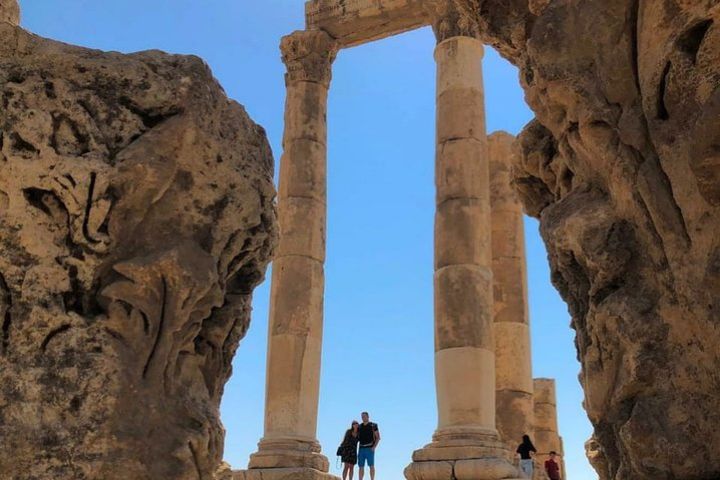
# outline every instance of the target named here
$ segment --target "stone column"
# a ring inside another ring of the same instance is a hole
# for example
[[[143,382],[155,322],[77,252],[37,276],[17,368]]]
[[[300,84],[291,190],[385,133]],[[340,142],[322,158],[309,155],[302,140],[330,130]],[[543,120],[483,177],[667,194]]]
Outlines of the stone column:
[[[326,212],[326,122],[327,100],[332,64],[337,52],[337,45],[330,36],[321,31],[299,31],[283,38],[281,43],[282,57],[287,67],[286,84],[285,128],[279,180],[278,210],[281,235],[276,257],[273,264],[268,349],[264,436],[260,442],[258,452],[252,455],[244,478],[272,479],[277,478],[335,478],[327,474],[329,466],[327,458],[321,454],[316,435],[322,343]]]
[[[515,137],[505,132],[496,132],[489,136],[489,147],[492,217],[492,235],[495,345],[496,367],[496,417],[498,430],[503,441],[514,451],[524,434],[533,435],[533,386],[528,307],[526,264],[522,205],[510,184],[510,167]]]
[[[563,472],[564,470],[564,463],[562,441],[558,433],[558,429],[556,399],[556,387],[554,379],[542,378],[536,378],[534,381],[534,443],[538,452],[536,458],[537,467],[544,471],[543,466],[544,462],[549,458],[549,451],[555,451],[558,456],[556,460],[560,465]]]
[[[15,26],[19,26],[20,16],[20,10],[19,5],[17,0],[0,0],[0,22],[4,22],[9,23]]]
[[[495,359],[493,335],[491,252],[489,173],[484,112],[484,97],[481,65],[483,46],[478,39],[478,27],[471,1],[442,1],[435,12],[434,30],[439,41],[434,55],[437,63],[437,112],[435,258],[435,369],[438,409],[438,426],[431,444],[413,453],[413,463],[404,471],[408,480],[475,480],[517,478],[519,474],[507,459],[508,453],[498,436],[495,426]]]

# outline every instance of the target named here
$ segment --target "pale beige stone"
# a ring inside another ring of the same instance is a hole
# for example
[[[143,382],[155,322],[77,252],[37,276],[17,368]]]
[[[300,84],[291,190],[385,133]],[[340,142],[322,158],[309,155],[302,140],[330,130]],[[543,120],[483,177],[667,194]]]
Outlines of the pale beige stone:
[[[528,394],[532,399],[533,391],[531,356],[529,341],[530,334],[528,325],[517,322],[495,321],[494,326],[495,331],[496,373],[496,383],[499,391],[508,390]],[[520,440],[516,437],[512,437],[513,441]]]
[[[14,26],[19,25],[20,19],[20,10],[19,5],[17,0],[0,0],[0,22],[5,22],[9,23]]]
[[[534,379],[534,443],[537,449],[537,459],[542,465],[549,457],[549,451],[555,451],[558,455],[556,461],[564,468],[562,441],[559,435],[558,430],[555,381],[552,379],[541,378],[539,379]]]
[[[258,445],[258,451],[250,456],[248,471],[262,472],[283,469],[291,469],[308,470],[309,475],[329,471],[329,460],[320,453],[320,444],[314,439],[287,436],[279,439],[265,438],[261,439]],[[286,467],[290,463],[294,467]]]
[[[421,461],[416,461],[404,469],[404,475],[407,480],[424,480],[447,479],[452,479],[454,462],[448,461],[429,461],[425,462]]]
[[[436,133],[439,143],[459,139],[474,139],[481,142],[486,142],[485,137],[484,99],[482,89],[476,88],[458,88],[443,92],[437,99],[437,114],[438,121]],[[452,38],[446,42],[452,42]]]
[[[555,406],[556,404],[556,393],[555,380],[548,378],[533,378],[534,388],[534,392],[535,402],[539,404],[549,404]]]
[[[281,43],[283,59],[287,67],[286,82],[285,125],[278,205],[281,235],[278,254],[273,266],[268,344],[264,435],[250,461],[248,470],[237,474],[247,478],[324,478],[330,464],[321,453],[316,437],[322,341],[326,212],[326,121],[328,88],[331,77],[331,64],[337,52],[337,44],[327,33],[320,31],[305,31],[284,37]]]
[[[482,347],[490,350],[494,348],[493,341],[491,303],[492,278],[489,269],[472,265],[454,265],[439,269],[435,274],[434,284],[435,288],[435,316],[436,322],[435,333],[435,347],[438,352],[444,349],[469,346],[476,347]]]
[[[491,246],[490,232],[483,220],[489,216],[489,203],[481,198],[471,198],[466,197],[449,199],[437,205],[435,224],[435,237],[436,241],[435,258],[435,269],[455,265],[486,265],[490,264]]]
[[[249,470],[233,472],[232,480],[337,480],[338,477],[312,468],[271,468],[260,470]]]
[[[477,459],[461,460],[455,463],[454,472],[455,479],[460,480],[475,480],[479,478],[506,478],[516,480],[520,480],[517,470],[510,464],[504,460],[492,458]]]
[[[314,81],[294,81],[288,83],[287,88],[285,114],[285,134],[283,138],[284,145],[292,141],[300,139],[309,140],[325,145],[327,136],[327,125],[326,121],[327,107],[328,86]]]
[[[283,157],[289,157],[292,161],[281,158],[280,166],[278,194],[279,198],[296,197],[302,197],[311,198],[321,203],[325,202],[327,191],[327,176],[326,147],[324,143],[320,143],[314,140],[301,138],[286,141],[284,145]]]
[[[435,167],[436,171],[436,199],[438,204],[453,198],[467,198],[484,199],[489,197],[487,186],[489,182],[487,175],[489,171],[485,168],[486,146],[485,142],[479,141],[470,142],[463,140],[441,142],[437,147]]]
[[[482,59],[484,55],[484,45],[475,38],[465,37],[453,37],[437,44],[434,56],[436,62],[443,65],[443,69],[438,69],[436,79],[436,95],[438,99],[448,92],[461,90],[480,92],[481,98],[485,98],[482,92],[484,88],[482,68]],[[484,117],[484,108],[480,108],[480,112]]]
[[[492,223],[492,251],[496,366],[497,424],[502,438],[513,451],[524,435],[533,435],[534,415],[530,336],[528,311],[527,281],[522,207],[510,184],[510,168],[513,162],[514,148],[514,137],[504,132],[495,132],[488,139],[488,155],[490,162],[490,180]]]
[[[425,7],[426,0],[313,0],[305,3],[306,29],[321,29],[326,31],[345,47],[353,46],[394,35],[428,25],[429,21]]]
[[[439,415],[438,422],[438,430],[450,427],[482,424],[489,429],[494,429],[495,419],[495,398],[494,391],[482,389],[482,380],[494,377],[494,353],[491,349],[472,347],[445,348],[435,354],[435,365],[437,380],[437,398]],[[469,381],[469,372],[476,381]],[[457,367],[462,364],[462,368]]]
[[[430,444],[413,454],[413,463],[404,471],[408,480],[451,480],[455,478],[486,480],[517,478],[517,470],[508,460],[509,456],[495,429],[495,351],[493,339],[493,302],[489,180],[489,169],[486,144],[481,63],[483,48],[478,38],[447,36],[453,32],[459,35],[466,31],[463,15],[458,15],[457,8],[470,6],[468,2],[458,1],[447,7],[435,5],[442,14],[433,24],[439,41],[435,54],[438,69],[436,159],[437,206],[435,232],[435,371],[438,406],[438,427]]]
[[[218,411],[224,385],[230,374],[233,355],[250,322],[252,289],[261,281],[276,243],[272,155],[264,131],[250,119],[241,105],[229,100],[205,64],[198,58],[153,51],[124,54],[80,48],[29,34],[16,26],[16,3],[0,0],[0,97],[6,100],[0,108],[0,300],[0,436],[0,479],[105,480],[212,479],[221,460],[224,432]],[[15,9],[13,22],[7,23],[8,8]],[[58,2],[44,2],[47,8],[61,8]]]
[[[319,262],[325,262],[326,220],[326,209],[325,204],[313,198],[303,197],[286,197],[281,199],[278,208],[278,217],[280,226],[281,240],[276,254],[280,258],[293,255],[300,256],[307,256]]]

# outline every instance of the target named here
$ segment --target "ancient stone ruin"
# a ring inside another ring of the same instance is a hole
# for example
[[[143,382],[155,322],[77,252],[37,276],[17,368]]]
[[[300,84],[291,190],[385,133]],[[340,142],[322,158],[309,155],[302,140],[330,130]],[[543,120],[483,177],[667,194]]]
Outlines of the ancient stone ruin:
[[[18,12],[3,0],[0,13],[15,12],[11,22],[0,21],[0,319],[0,439],[0,478],[18,480],[43,479],[210,479],[222,457],[224,434],[219,418],[219,403],[235,350],[248,325],[252,289],[262,278],[276,241],[272,156],[263,130],[251,121],[241,106],[228,100],[201,59],[152,51],[128,55],[77,48],[35,36],[15,26]]]
[[[282,39],[287,95],[278,202],[279,242],[274,209],[273,160],[265,135],[238,104],[228,100],[201,59],[152,51],[128,55],[78,48],[38,37],[20,29],[17,1],[0,0],[0,400],[1,476],[14,479],[116,479],[329,480],[328,465],[316,437],[323,313],[326,206],[326,109],[332,62],[341,49],[430,25],[435,33],[437,72],[435,346],[438,428],[426,446],[414,452],[405,474],[408,480],[487,480],[520,478],[508,445],[525,432],[534,435],[541,460],[551,449],[562,453],[553,380],[532,378],[522,213],[539,217],[555,283],[572,313],[587,411],[596,431],[585,447],[601,480],[718,480],[720,473],[720,141],[720,2],[709,0],[315,0],[306,3],[306,29]],[[233,355],[248,326],[251,293],[274,253],[264,435],[246,470],[233,472],[222,460],[223,436],[218,407]],[[520,81],[536,117],[518,137],[486,133],[481,62],[485,43],[520,68]]]
[[[500,440],[533,429],[543,455],[563,449],[557,429],[554,383],[548,379],[531,380],[522,248],[519,205],[507,186],[509,178],[527,213],[540,219],[556,285],[571,309],[586,396],[585,405],[596,432],[588,447],[589,458],[603,479],[697,478],[710,480],[720,477],[718,417],[720,342],[716,301],[720,290],[718,161],[720,53],[717,26],[720,7],[715,1],[545,0],[314,0],[306,3],[306,29],[282,40],[288,83],[285,154],[282,161],[281,188],[313,191],[314,211],[300,209],[292,194],[280,199],[281,249],[316,262],[281,272],[274,277],[265,433],[247,471],[238,473],[238,478],[327,478],[326,461],[315,438],[322,312],[324,233],[325,106],[332,60],[338,50],[431,24],[438,40],[436,272],[435,279],[436,373],[439,426],[431,444],[415,453],[405,475],[409,479],[503,479],[517,475]],[[537,118],[524,130],[513,154],[512,138],[486,137],[481,70],[482,43],[488,43],[521,69],[520,80]],[[288,301],[301,283],[310,293],[301,300]],[[299,217],[312,219],[312,228],[298,231]],[[521,369],[506,367],[507,358],[520,358]],[[300,150],[293,139],[308,139],[314,143]],[[501,163],[513,159],[510,173]],[[302,414],[303,426],[290,420]],[[296,169],[313,177],[293,176]]]
[[[387,2],[387,9],[378,9],[373,1],[336,2],[316,1],[306,3],[307,30],[295,32],[281,40],[282,57],[286,65],[287,94],[278,204],[281,236],[273,268],[264,434],[246,469],[235,473],[235,479],[334,479],[316,437],[322,339],[326,221],[326,186],[327,100],[332,64],[339,50],[431,24],[439,41],[434,55],[438,65],[437,118],[435,264],[435,355],[439,426],[430,444],[415,452],[405,474],[409,480],[460,479],[509,479],[521,476],[511,459],[518,439],[533,432],[536,407],[533,395],[522,207],[511,185],[510,171],[515,138],[505,133],[486,136],[484,96],[481,63],[484,48],[479,38],[480,24],[466,4],[450,2]],[[553,449],[561,453],[554,408],[541,418],[554,428],[554,436],[542,436],[537,446],[546,454]],[[543,395],[554,398],[554,384],[549,384]]]

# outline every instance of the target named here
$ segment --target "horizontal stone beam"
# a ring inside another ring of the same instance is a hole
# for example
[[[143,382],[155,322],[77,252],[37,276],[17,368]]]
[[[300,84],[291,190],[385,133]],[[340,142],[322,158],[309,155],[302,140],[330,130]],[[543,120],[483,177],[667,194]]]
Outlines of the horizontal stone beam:
[[[429,24],[428,16],[425,6],[428,0],[311,0],[306,2],[306,29],[323,29],[338,41],[342,47],[349,47],[391,36],[425,26]]]

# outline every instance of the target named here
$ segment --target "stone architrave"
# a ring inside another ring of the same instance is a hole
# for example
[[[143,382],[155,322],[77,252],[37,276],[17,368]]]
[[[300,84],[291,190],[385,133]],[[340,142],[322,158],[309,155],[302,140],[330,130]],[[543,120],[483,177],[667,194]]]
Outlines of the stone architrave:
[[[283,38],[281,45],[282,57],[287,67],[286,80],[287,94],[285,112],[285,127],[280,172],[278,207],[281,237],[273,267],[269,329],[264,436],[259,443],[257,452],[251,456],[248,470],[235,474],[242,479],[336,478],[327,474],[330,462],[322,455],[316,436],[322,344],[326,213],[326,124],[327,98],[331,74],[331,65],[337,53],[337,43],[323,31],[299,31]]]
[[[312,0],[305,3],[306,29],[321,29],[327,32],[345,48],[380,39],[425,26],[429,24],[429,16],[426,7],[428,0]]]
[[[487,480],[518,478],[519,472],[508,460],[508,451],[499,439],[495,422],[495,356],[493,334],[492,254],[491,250],[489,176],[481,62],[484,48],[477,37],[479,28],[474,19],[473,1],[438,2],[434,15],[434,28],[438,41],[435,56],[437,64],[437,114],[435,258],[435,369],[438,407],[438,426],[431,444],[413,453],[413,462],[405,470],[406,479],[413,480]]]
[[[505,132],[496,132],[489,136],[488,143],[490,166],[490,190],[491,194],[494,314],[496,368],[496,410],[497,427],[501,437],[513,453],[525,433],[533,437],[533,385],[528,307],[527,280],[522,207],[516,194],[510,184],[510,168],[513,161],[515,137]]]
[[[554,451],[557,453],[557,461],[564,473],[564,454],[562,440],[559,435],[557,416],[556,395],[556,385],[554,379],[544,378],[537,378],[533,380],[534,386],[534,444],[537,450],[536,461],[536,468],[543,469],[543,464],[549,457],[549,452]]]

